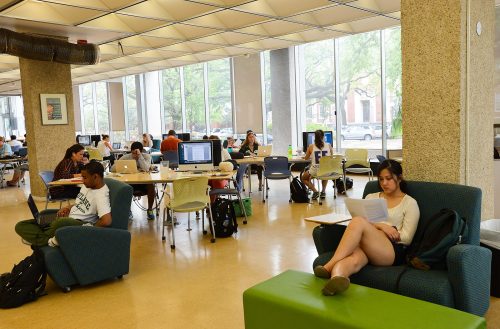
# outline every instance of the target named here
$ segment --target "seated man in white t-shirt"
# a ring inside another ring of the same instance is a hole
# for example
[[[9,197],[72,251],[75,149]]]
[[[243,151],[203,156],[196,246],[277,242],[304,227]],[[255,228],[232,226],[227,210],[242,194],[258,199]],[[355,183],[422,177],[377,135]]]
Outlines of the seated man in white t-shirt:
[[[42,227],[37,224],[36,220],[27,220],[16,223],[15,231],[20,235],[25,243],[35,246],[43,246],[48,244],[53,247],[58,245],[54,235],[57,229],[64,226],[95,226],[102,227],[109,226],[112,222],[109,190],[103,179],[104,167],[98,162],[93,161],[85,165],[81,171],[84,186],[81,188],[74,205],[62,208],[57,212],[57,218],[46,227]]]

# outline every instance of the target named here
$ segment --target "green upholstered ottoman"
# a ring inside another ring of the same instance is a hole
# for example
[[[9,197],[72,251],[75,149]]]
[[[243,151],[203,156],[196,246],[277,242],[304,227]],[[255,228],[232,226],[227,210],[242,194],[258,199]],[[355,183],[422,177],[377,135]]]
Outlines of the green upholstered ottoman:
[[[484,318],[443,306],[375,289],[353,284],[342,294],[330,297],[326,297],[321,294],[321,288],[325,285],[326,279],[316,278],[313,274],[289,270],[246,290],[243,295],[245,325],[245,329],[274,329],[278,328],[301,329],[368,328],[372,329],[409,328],[441,329],[446,328],[486,328],[486,323]]]

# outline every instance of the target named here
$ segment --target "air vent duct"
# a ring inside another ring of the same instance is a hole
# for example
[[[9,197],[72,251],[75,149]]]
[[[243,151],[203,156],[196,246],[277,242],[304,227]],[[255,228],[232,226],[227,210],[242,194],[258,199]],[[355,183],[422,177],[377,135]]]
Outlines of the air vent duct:
[[[46,37],[40,37],[11,31],[6,29],[0,28],[0,52],[19,57],[36,60],[62,63],[66,64],[89,65],[95,64],[99,62],[99,46],[92,44],[74,44],[58,39]]]

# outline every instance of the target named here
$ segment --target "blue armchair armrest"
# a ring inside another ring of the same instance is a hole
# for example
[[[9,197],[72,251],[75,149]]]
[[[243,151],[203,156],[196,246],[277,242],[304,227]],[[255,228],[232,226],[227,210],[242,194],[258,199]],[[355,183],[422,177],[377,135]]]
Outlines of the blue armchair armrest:
[[[130,232],[120,229],[92,227],[69,226],[60,228],[56,232],[56,237],[59,243],[60,249],[66,260],[70,266],[80,285],[84,285],[127,274],[129,270],[130,244],[131,237]]]
[[[339,243],[346,228],[346,226],[342,225],[318,225],[313,230],[313,239],[317,250],[319,255],[327,252],[331,252],[335,251]]]
[[[447,257],[448,274],[450,282],[453,288],[455,304],[455,308],[481,316],[484,316],[489,307],[490,285],[491,261],[491,251],[486,248],[475,245],[462,244],[451,247],[449,251]]]

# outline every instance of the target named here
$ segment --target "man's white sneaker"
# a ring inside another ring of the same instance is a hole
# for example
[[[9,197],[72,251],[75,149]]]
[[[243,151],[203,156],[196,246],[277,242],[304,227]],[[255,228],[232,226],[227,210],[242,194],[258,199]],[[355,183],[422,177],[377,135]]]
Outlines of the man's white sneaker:
[[[57,247],[59,246],[58,241],[57,241],[55,236],[51,238],[48,241],[48,245],[51,247]]]

